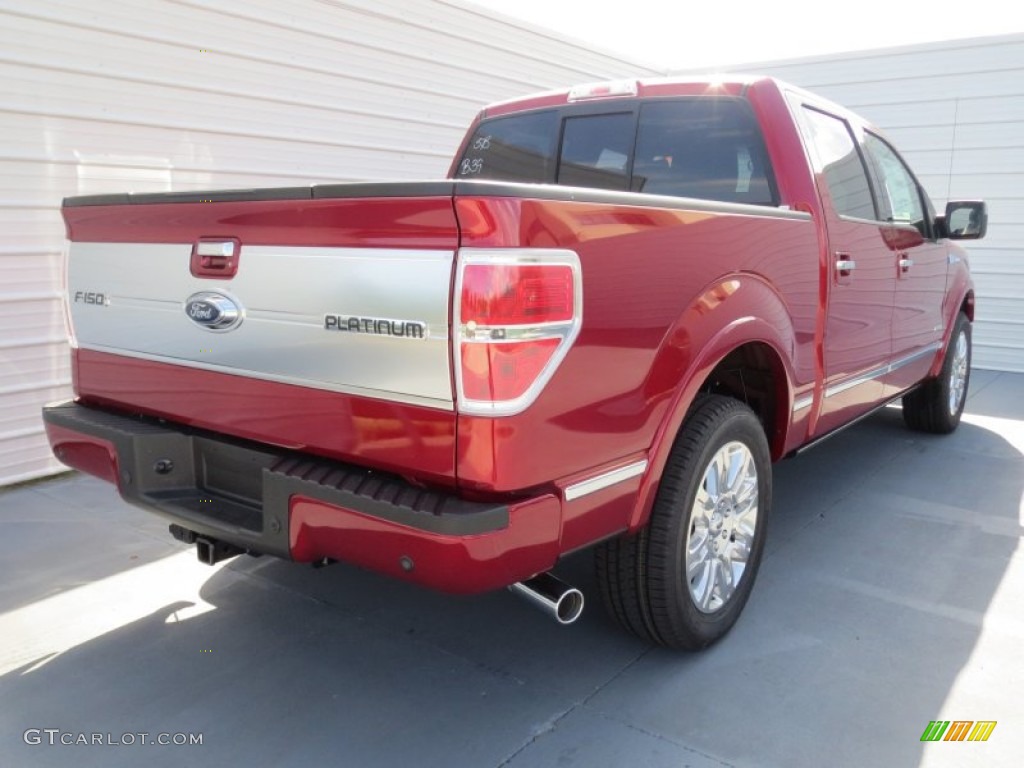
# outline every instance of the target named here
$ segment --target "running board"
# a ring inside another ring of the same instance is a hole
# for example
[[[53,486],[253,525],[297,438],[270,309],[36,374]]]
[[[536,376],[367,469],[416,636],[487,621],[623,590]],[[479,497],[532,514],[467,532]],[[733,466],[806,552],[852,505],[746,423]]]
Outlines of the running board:
[[[828,432],[813,439],[809,442],[786,454],[785,458],[792,458],[802,454],[808,450],[819,445],[823,442],[868,418],[872,416],[896,401],[901,399],[910,392],[917,388],[913,387],[910,389],[902,392],[894,397],[889,399],[854,419]]]

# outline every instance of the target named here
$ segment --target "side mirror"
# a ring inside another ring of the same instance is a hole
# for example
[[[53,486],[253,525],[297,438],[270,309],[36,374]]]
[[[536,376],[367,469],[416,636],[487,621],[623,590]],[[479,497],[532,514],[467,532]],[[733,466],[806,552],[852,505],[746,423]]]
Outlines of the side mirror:
[[[946,204],[945,214],[938,223],[943,236],[956,240],[979,239],[985,236],[987,229],[987,207],[984,201],[951,201]]]

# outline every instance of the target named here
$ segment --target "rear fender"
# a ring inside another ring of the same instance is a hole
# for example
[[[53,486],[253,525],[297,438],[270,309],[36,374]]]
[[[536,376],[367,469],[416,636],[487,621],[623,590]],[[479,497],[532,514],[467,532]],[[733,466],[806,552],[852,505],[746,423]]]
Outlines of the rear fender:
[[[791,362],[796,350],[796,340],[791,319],[781,299],[767,283],[756,275],[734,274],[709,287],[693,302],[666,336],[654,365],[661,367],[667,359],[690,360],[672,393],[670,405],[656,433],[649,451],[648,467],[642,479],[629,524],[629,531],[635,531],[644,526],[648,520],[661,476],[682,423],[694,400],[718,364],[735,350],[749,343],[760,343],[770,348],[774,356],[777,379],[776,434],[769,437],[773,459],[779,457],[786,442],[793,402],[793,378]]]

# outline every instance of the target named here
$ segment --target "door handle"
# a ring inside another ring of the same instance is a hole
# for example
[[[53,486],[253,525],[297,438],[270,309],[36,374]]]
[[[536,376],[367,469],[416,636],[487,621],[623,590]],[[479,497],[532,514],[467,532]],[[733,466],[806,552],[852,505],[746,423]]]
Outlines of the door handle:
[[[840,276],[849,276],[852,271],[856,268],[856,262],[850,258],[850,253],[836,252],[835,268]]]
[[[898,262],[899,267],[902,272],[908,272],[910,268],[914,263],[912,259],[904,257],[901,257]]]

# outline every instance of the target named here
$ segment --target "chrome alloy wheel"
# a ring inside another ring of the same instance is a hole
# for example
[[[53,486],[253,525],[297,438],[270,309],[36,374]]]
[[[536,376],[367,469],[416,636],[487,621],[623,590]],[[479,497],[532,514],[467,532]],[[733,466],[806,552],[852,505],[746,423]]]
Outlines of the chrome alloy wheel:
[[[951,415],[956,415],[964,398],[968,372],[968,344],[966,332],[962,329],[957,338],[955,347],[953,351],[953,358],[950,370],[948,410]]]
[[[726,444],[718,450],[706,468],[691,511],[686,544],[686,576],[691,599],[701,613],[715,613],[729,602],[746,569],[754,542],[758,512],[758,477],[754,459],[749,449],[741,442],[734,441]]]

